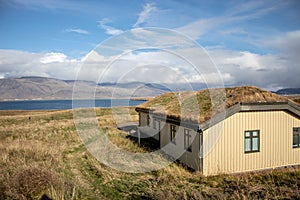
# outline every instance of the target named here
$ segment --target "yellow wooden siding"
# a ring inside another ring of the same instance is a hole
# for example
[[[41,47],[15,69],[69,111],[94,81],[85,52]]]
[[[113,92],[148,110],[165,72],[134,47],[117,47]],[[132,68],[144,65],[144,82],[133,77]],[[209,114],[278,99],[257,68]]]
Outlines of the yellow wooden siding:
[[[243,172],[277,167],[291,165],[300,164],[300,148],[292,148],[292,141],[293,127],[300,127],[300,120],[287,112],[281,111],[262,111],[258,112],[243,112],[237,113],[212,127],[204,131],[203,136],[204,159],[203,160],[203,175],[211,175],[223,173],[228,173]],[[260,130],[260,151],[253,153],[244,153],[244,132],[247,130]],[[220,133],[217,140],[212,136],[217,133]]]

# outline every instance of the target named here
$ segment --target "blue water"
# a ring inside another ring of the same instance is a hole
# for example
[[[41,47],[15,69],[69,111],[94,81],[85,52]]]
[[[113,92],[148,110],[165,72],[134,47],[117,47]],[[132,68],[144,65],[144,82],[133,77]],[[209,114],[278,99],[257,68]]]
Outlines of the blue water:
[[[136,106],[140,104],[146,102],[141,100],[118,99],[110,100],[112,99],[97,99],[95,100],[77,100],[73,102],[75,106],[72,106],[72,100],[37,100],[15,101],[8,101],[0,102],[0,110],[60,110],[76,108],[97,107],[106,107],[127,106]]]

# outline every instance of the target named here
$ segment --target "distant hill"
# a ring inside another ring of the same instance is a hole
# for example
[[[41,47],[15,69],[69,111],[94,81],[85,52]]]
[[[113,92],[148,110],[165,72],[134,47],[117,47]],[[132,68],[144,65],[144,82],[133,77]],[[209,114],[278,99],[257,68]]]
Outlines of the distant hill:
[[[10,78],[0,79],[0,101],[7,100],[39,99],[71,99],[72,97],[75,80],[61,80],[52,78],[38,77],[23,77],[19,78]],[[76,85],[80,94],[84,97],[87,91],[93,91],[97,86],[97,90],[95,92],[95,98],[108,98],[115,97],[119,98],[140,97],[151,97],[159,95],[171,90],[161,85],[157,84],[152,84],[139,82],[125,83],[102,83],[97,85],[96,83],[89,81],[76,81]]]
[[[73,87],[75,82],[81,96],[84,97],[87,93],[87,91],[94,91],[95,87],[97,87],[95,94],[95,98],[127,98],[152,97],[157,96],[166,92],[174,91],[193,90],[197,91],[205,87],[205,85],[197,83],[184,84],[182,83],[165,84],[149,83],[138,82],[118,83],[114,83],[108,82],[96,84],[96,82],[79,80],[80,81],[72,80],[61,80],[53,78],[39,77],[30,76],[32,77],[10,78],[0,79],[0,101],[9,100],[39,99],[71,99],[73,94]],[[275,93],[281,95],[300,95],[300,88],[287,88],[276,91]]]
[[[285,95],[300,95],[300,88],[284,88],[286,89],[281,89],[276,92],[276,94]]]

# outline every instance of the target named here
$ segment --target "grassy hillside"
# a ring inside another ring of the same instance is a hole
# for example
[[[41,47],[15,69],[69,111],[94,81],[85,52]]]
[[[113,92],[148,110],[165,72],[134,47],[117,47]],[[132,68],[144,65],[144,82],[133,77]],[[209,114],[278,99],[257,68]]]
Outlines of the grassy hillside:
[[[300,199],[300,168],[292,168],[236,175],[223,175],[211,177],[203,177],[200,173],[190,171],[175,163],[161,170],[142,174],[129,174],[116,171],[96,161],[86,150],[76,132],[71,111],[0,111],[0,199],[39,199],[48,197],[54,199],[205,199],[209,198],[220,199]],[[144,152],[145,150],[132,141],[126,138],[126,134],[114,127],[111,109],[96,109],[97,117],[101,125],[109,126],[111,140],[120,147],[137,152]],[[133,119],[138,120],[137,114],[132,107],[130,112]]]

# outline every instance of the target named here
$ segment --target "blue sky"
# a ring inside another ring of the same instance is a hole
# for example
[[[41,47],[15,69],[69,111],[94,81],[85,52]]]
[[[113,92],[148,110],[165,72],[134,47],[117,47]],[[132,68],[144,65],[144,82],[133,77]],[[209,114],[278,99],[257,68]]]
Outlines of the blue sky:
[[[8,0],[0,3],[0,77],[13,77],[31,75],[36,75],[67,79],[75,79],[78,66],[82,59],[100,43],[114,36],[135,28],[152,27],[165,28],[177,31],[189,37],[205,48],[212,59],[218,67],[226,85],[237,85],[250,84],[270,89],[276,89],[284,87],[300,87],[300,82],[298,77],[300,70],[298,65],[300,48],[300,2],[296,0],[292,1],[269,0],[263,1],[201,1],[191,0],[141,1],[137,0],[125,1],[119,0],[89,1],[47,0],[43,1],[33,0]]]

